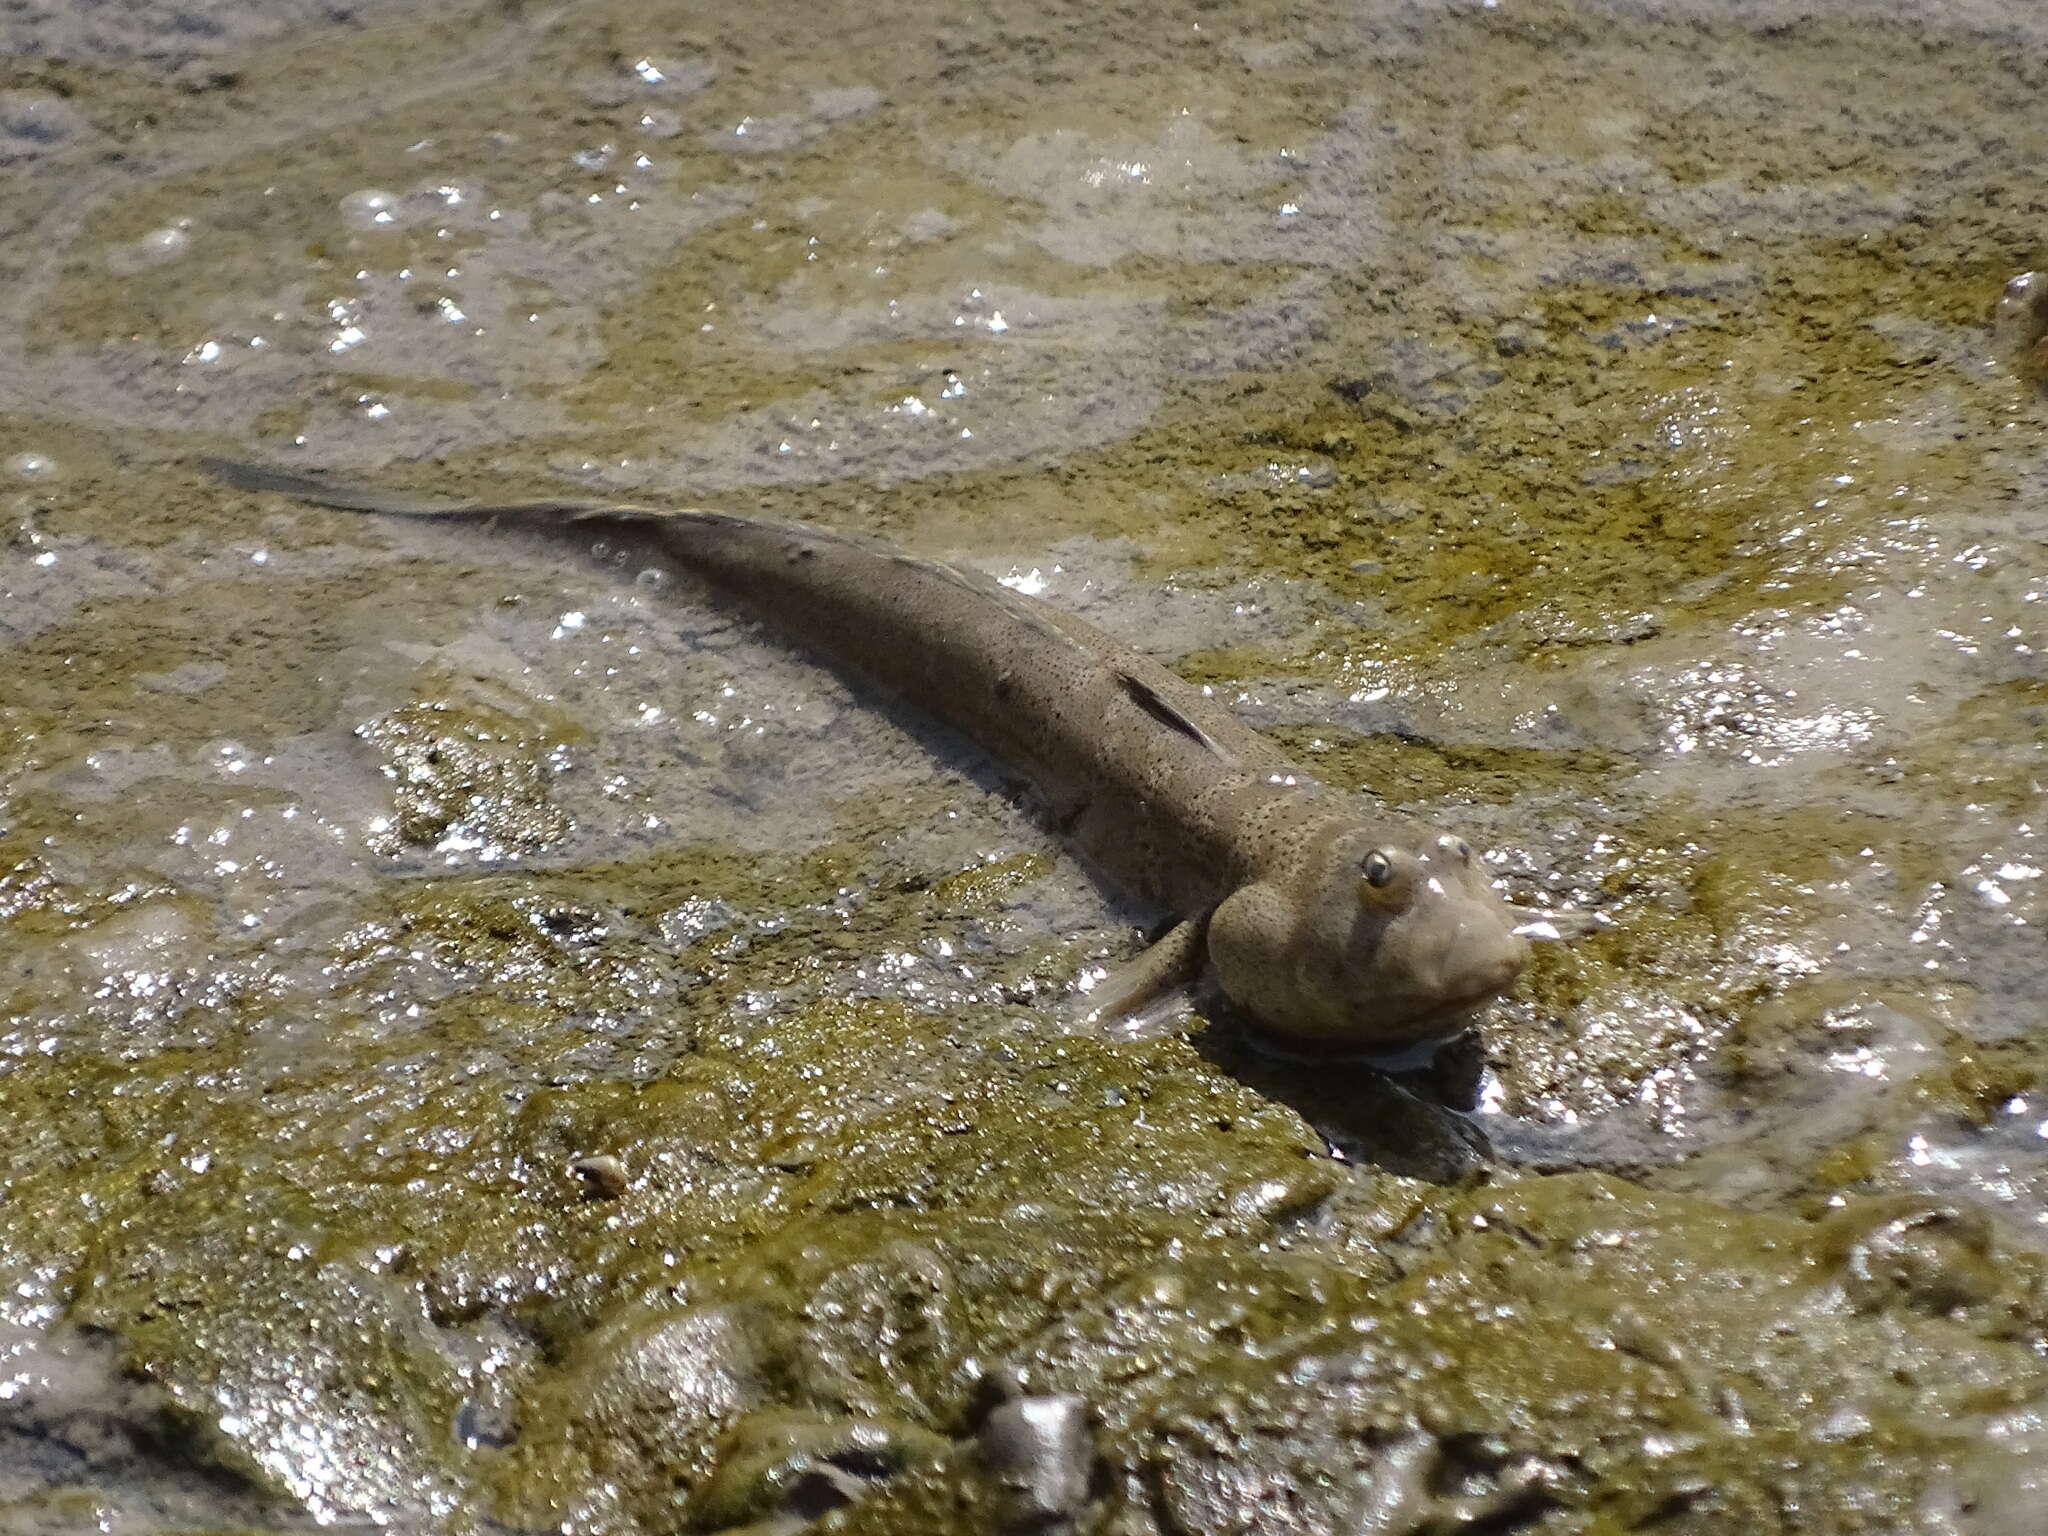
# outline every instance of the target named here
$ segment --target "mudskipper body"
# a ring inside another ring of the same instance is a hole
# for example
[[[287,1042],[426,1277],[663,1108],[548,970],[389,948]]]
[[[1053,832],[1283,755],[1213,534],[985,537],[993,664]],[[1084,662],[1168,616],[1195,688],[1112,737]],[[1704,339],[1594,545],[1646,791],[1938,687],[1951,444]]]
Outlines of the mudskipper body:
[[[1470,845],[1453,831],[1386,814],[1318,783],[1257,732],[1168,669],[1074,615],[966,570],[825,528],[698,509],[662,509],[570,500],[484,505],[421,501],[283,471],[220,462],[210,467],[237,486],[375,514],[549,524],[640,542],[703,576],[823,655],[907,698],[1032,779],[1053,823],[1123,889],[1177,918],[1165,935],[1088,994],[1089,1019],[1113,1023],[1208,972],[1233,1003],[1292,1053],[1412,1057],[1468,1028],[1473,1013],[1514,983],[1528,955],[1517,912],[1498,899]]]

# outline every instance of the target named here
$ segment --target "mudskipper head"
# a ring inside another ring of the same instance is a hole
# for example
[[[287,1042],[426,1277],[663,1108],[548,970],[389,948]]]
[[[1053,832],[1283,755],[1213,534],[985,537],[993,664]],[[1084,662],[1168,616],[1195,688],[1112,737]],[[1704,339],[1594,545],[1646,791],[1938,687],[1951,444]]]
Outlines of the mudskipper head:
[[[1393,1051],[1456,1033],[1474,1011],[1512,985],[1527,961],[1528,943],[1516,930],[1517,916],[1496,896],[1471,846],[1453,834],[1417,827],[1394,833],[1360,827],[1302,855],[1304,866],[1240,890],[1220,907],[1211,922],[1208,951],[1223,991],[1281,1040],[1321,1051],[1365,1054]]]

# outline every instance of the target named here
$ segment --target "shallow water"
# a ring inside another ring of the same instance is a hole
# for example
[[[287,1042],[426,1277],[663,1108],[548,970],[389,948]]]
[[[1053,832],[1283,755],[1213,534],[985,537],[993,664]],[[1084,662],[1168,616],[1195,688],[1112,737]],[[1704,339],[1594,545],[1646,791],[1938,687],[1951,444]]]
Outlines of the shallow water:
[[[1101,1457],[1093,1520],[1113,1531],[2032,1531],[2048,1383],[2048,953],[2044,953],[2048,403],[1985,322],[2006,277],[2048,263],[2044,25],[2027,5],[1416,3],[995,8],[502,6],[447,12],[390,4],[42,5],[0,17],[0,517],[0,1522],[7,1530],[169,1532],[371,1522],[408,1531],[709,1531],[795,1519],[792,1479],[827,1462],[859,1481],[845,1530],[988,1530],[973,1440],[991,1370],[1089,1399]],[[1550,950],[1489,1022],[1485,1106],[1468,1122],[1372,1079],[1268,1062],[1221,1016],[1183,1039],[1114,1047],[1052,1028],[1049,1005],[1156,918],[1104,891],[1012,797],[1001,765],[842,681],[639,551],[358,519],[222,489],[196,468],[205,453],[326,467],[436,493],[618,490],[873,531],[1074,607],[1213,687],[1325,777],[1465,828],[1518,899],[1603,911],[1602,935]],[[626,1194],[591,1200],[567,1165],[594,1153],[625,1163]]]

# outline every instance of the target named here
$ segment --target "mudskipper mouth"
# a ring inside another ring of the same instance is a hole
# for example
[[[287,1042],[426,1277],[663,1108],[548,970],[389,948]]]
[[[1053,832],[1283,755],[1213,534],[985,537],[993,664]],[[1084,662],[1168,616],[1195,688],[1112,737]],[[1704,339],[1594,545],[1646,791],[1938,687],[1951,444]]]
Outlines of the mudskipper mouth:
[[[1448,999],[1428,1010],[1405,1016],[1389,1024],[1386,1039],[1380,1043],[1330,1043],[1320,1046],[1288,1042],[1262,1029],[1272,1053],[1299,1061],[1356,1063],[1392,1073],[1425,1068],[1438,1050],[1477,1024],[1476,1015],[1500,995],[1503,989],[1497,986]]]
[[[1429,1037],[1443,1038],[1472,1022],[1469,1018],[1506,993],[1513,985],[1525,967],[1527,956],[1525,948],[1517,959],[1504,956],[1492,969],[1491,980],[1442,997],[1431,1006],[1422,1009],[1400,1020],[1401,1031],[1410,1038]]]
[[[1429,1028],[1431,1041],[1439,1041],[1455,1033],[1475,1014],[1501,995],[1505,988],[1493,987],[1447,1000],[1435,1007],[1411,1017],[1407,1022],[1412,1026]]]

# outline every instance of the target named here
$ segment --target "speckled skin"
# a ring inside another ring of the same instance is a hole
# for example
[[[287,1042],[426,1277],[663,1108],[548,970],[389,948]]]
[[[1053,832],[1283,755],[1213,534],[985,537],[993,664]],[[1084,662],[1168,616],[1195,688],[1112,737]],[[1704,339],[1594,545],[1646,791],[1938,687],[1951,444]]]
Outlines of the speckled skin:
[[[1201,954],[1227,995],[1267,1030],[1299,1049],[1360,1053],[1397,1051],[1456,1033],[1471,1012],[1513,983],[1526,961],[1526,946],[1464,841],[1435,827],[1376,814],[1312,780],[1267,741],[1193,686],[1081,619],[967,571],[823,528],[693,509],[649,509],[566,501],[497,505],[435,505],[247,466],[213,466],[235,484],[375,513],[567,522],[641,539],[743,600],[832,659],[905,696],[1032,777],[1056,825],[1133,894],[1185,917],[1208,919]]]

